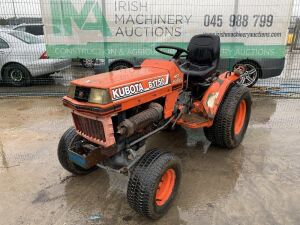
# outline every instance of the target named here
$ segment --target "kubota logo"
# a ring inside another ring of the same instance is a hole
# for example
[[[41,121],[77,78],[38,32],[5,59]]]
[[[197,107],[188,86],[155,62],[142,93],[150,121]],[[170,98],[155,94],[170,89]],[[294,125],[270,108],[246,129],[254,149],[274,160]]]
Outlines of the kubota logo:
[[[142,82],[129,84],[125,86],[117,87],[112,89],[112,99],[113,101],[118,100],[132,96],[140,94],[146,92],[163,87],[169,84],[169,73],[158,78]]]
[[[97,0],[87,0],[83,3],[83,1],[61,0],[50,0],[51,6],[52,23],[53,27],[53,33],[57,35],[66,36],[72,36],[73,32],[72,26],[73,24],[77,26],[79,30],[98,30],[102,32],[104,37],[111,36],[111,32],[102,11],[101,6],[101,1]]]

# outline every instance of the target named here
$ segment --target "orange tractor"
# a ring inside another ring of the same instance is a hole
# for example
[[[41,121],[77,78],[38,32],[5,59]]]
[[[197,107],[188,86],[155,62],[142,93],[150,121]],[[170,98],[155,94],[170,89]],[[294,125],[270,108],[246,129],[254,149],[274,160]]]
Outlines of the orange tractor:
[[[203,128],[206,136],[213,145],[229,149],[237,147],[242,141],[248,126],[251,110],[251,96],[247,88],[238,84],[239,80],[244,72],[244,68],[240,66],[233,71],[220,74],[217,70],[220,56],[220,38],[212,35],[197,35],[191,39],[187,50],[171,46],[157,46],[155,51],[173,57],[169,60],[145,60],[140,66],[101,74],[72,81],[67,95],[63,99],[63,104],[72,110],[74,126],[67,130],[61,138],[58,148],[58,157],[61,164],[65,169],[74,174],[87,174],[99,167],[116,171],[128,175],[129,179],[127,194],[129,205],[139,213],[153,219],[159,218],[167,211],[175,197],[181,178],[181,166],[180,161],[172,152],[165,152],[155,149],[144,152],[145,139],[160,131],[174,128],[179,125],[191,129]]]

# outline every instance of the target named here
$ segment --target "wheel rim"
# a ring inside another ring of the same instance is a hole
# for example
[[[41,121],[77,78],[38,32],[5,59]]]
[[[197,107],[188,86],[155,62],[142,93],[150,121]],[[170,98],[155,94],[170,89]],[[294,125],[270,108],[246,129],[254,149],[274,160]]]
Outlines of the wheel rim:
[[[12,71],[11,69],[10,75],[11,79],[15,82],[19,82],[22,81],[23,77],[24,78],[22,71],[17,69],[13,69]]]
[[[247,108],[246,101],[244,100],[242,100],[239,105],[236,114],[234,124],[234,131],[235,135],[238,135],[241,131],[244,125],[245,120],[246,116],[246,112]]]
[[[85,66],[89,68],[93,67],[94,65],[94,60],[92,59],[85,59],[84,62]]]
[[[174,170],[172,169],[168,169],[164,174],[161,179],[156,191],[155,202],[156,200],[156,205],[161,206],[165,204],[167,202],[171,195],[173,191],[174,185],[175,187],[176,174]]]
[[[258,74],[257,70],[255,66],[251,64],[243,64],[243,65],[246,69],[245,73],[241,75],[241,79],[240,79],[239,83],[246,86],[249,86],[256,82]]]

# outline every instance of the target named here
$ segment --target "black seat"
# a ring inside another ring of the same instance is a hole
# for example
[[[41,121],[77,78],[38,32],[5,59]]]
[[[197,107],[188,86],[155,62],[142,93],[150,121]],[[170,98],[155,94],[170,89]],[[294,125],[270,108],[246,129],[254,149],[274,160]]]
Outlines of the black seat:
[[[219,36],[215,35],[195,35],[191,40],[188,47],[188,53],[186,62],[181,65],[180,67],[183,73],[191,76],[196,77],[202,80],[206,79],[216,72],[219,63],[220,55],[220,40]]]

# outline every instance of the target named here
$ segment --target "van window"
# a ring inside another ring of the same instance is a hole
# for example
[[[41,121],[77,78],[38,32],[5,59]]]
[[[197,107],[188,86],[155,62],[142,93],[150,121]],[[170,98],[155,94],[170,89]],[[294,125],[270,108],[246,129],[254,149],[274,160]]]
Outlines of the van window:
[[[10,48],[9,47],[9,46],[4,40],[0,38],[0,49]]]

